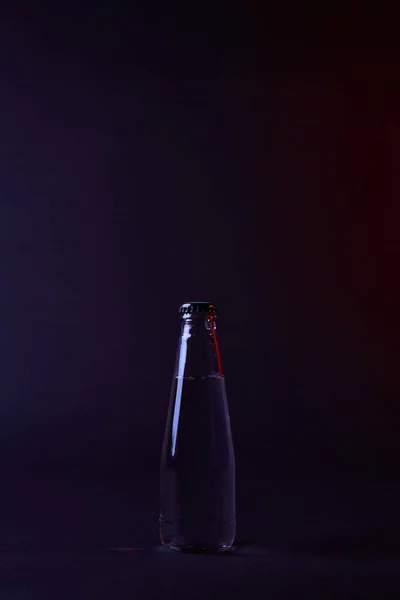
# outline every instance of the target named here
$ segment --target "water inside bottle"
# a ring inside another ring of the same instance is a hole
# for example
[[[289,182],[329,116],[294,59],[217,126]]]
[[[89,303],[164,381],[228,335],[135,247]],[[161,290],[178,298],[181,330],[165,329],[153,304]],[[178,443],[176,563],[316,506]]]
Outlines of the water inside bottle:
[[[182,550],[217,551],[231,548],[235,534],[235,465],[224,377],[178,377],[174,379],[163,447],[161,467],[161,496],[160,531],[163,544],[169,547]]]

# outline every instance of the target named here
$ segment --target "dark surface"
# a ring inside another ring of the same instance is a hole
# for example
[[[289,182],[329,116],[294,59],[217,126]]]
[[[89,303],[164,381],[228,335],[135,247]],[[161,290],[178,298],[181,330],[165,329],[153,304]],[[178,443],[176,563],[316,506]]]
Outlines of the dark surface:
[[[131,478],[121,486],[103,482],[67,480],[32,480],[11,490],[8,486],[3,489],[2,543],[0,556],[1,590],[4,598],[40,598],[135,597],[200,598],[217,593],[223,597],[240,597],[244,592],[250,597],[290,598],[299,594],[312,598],[397,598],[400,591],[399,571],[400,553],[398,532],[394,528],[400,495],[394,486],[368,486],[359,482],[322,483],[317,481],[283,482],[270,481],[262,496],[254,493],[257,505],[251,513],[240,502],[238,513],[238,541],[235,552],[228,555],[212,556],[185,555],[164,550],[159,545],[157,527],[154,472],[147,481]],[[245,532],[252,536],[247,539],[239,537]]]
[[[37,598],[232,597],[399,598],[399,515],[400,428],[398,360],[398,309],[400,105],[396,19],[380,10],[345,6],[289,9],[285,4],[263,8],[220,3],[199,7],[196,18],[184,7],[129,7],[101,2],[97,7],[70,2],[32,8],[2,5],[0,13],[0,165],[0,397],[1,557],[0,598]],[[179,328],[178,306],[194,298],[209,299],[219,307],[218,324],[237,463],[238,553],[224,557],[192,557],[165,553],[158,548],[158,469]]]
[[[250,511],[239,501],[238,518],[238,542],[234,553],[221,556],[193,556],[164,551],[158,541],[155,493],[157,475],[149,473],[147,480],[131,478],[120,485],[88,480],[27,478],[23,485],[3,486],[2,539],[0,558],[1,590],[4,598],[44,598],[131,597],[191,597],[200,598],[217,591],[222,597],[237,596],[244,592],[251,597],[264,597],[265,593],[277,598],[286,598],[305,593],[310,598],[397,598],[400,591],[399,570],[400,552],[398,532],[394,527],[399,500],[399,490],[393,485],[368,485],[357,482],[320,482],[313,480],[296,482],[268,481],[268,490],[256,494],[253,483],[254,510]]]

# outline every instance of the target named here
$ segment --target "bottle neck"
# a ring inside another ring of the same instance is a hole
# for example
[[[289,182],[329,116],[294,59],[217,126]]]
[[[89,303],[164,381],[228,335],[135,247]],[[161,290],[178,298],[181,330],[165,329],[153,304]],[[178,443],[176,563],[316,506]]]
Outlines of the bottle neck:
[[[216,319],[214,315],[204,314],[200,315],[189,315],[182,318],[181,335],[179,340],[175,372],[175,376],[180,378],[184,377],[193,378],[221,378],[223,375],[218,338],[216,328]]]

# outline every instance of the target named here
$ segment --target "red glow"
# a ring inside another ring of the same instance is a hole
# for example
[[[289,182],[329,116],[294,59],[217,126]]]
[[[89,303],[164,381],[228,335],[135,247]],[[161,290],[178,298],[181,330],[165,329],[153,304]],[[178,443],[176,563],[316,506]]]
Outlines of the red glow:
[[[218,339],[216,334],[214,322],[215,320],[213,316],[210,316],[208,320],[209,320],[211,332],[214,341],[217,359],[218,365],[219,376],[221,377],[223,376],[221,359],[219,345]]]

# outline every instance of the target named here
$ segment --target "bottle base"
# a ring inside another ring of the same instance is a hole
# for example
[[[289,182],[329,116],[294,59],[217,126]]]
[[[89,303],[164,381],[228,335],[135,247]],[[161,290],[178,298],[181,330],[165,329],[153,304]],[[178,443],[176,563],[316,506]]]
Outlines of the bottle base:
[[[174,543],[168,543],[162,542],[164,547],[166,549],[183,553],[198,554],[219,554],[229,552],[233,549],[233,544],[212,544],[214,545],[198,543],[194,544]]]
[[[210,518],[199,520],[187,519],[181,516],[171,519],[166,519],[162,513],[159,520],[160,524],[159,534],[162,544],[165,548],[179,552],[186,553],[209,554],[219,554],[231,551],[234,543],[236,530],[236,523],[234,519],[222,521],[223,520]]]

